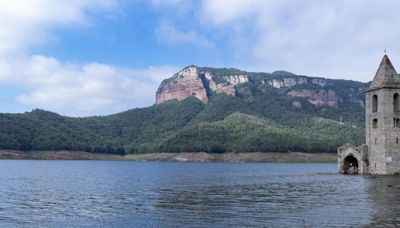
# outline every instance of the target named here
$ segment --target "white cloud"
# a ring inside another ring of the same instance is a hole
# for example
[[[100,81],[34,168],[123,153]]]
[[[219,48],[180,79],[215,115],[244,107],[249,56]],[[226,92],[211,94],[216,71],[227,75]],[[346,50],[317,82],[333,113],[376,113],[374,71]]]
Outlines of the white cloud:
[[[397,28],[400,21],[399,7],[400,2],[396,0],[387,0],[383,3],[372,0],[338,0],[334,1],[304,0],[300,1],[290,0],[202,0],[201,2],[185,0],[152,0],[151,4],[159,9],[157,13],[176,11],[176,14],[161,21],[155,32],[159,42],[174,45],[182,44],[208,49],[219,48],[206,37],[212,37],[214,41],[223,39],[234,47],[239,62],[244,59],[253,65],[245,67],[249,70],[254,69],[262,71],[287,70],[302,74],[351,79],[365,81],[371,80],[386,47],[394,64],[400,67],[400,49],[399,43],[400,32]],[[120,9],[119,0],[17,0],[2,0],[0,6],[0,84],[22,85],[25,89],[16,99],[28,107],[37,107],[70,115],[86,115],[111,113],[133,107],[149,105],[153,102],[156,88],[161,80],[177,71],[174,67],[160,66],[137,69],[129,69],[97,63],[64,63],[50,56],[30,55],[31,48],[39,44],[45,44],[54,39],[55,35],[52,31],[60,26],[91,26],[91,15],[98,10],[102,14],[112,14]],[[179,26],[175,26],[172,22],[186,19],[196,18],[191,29],[181,31]],[[207,31],[206,35],[199,31]]]
[[[184,31],[180,31],[175,28],[171,23],[164,21],[162,21],[157,28],[156,27],[155,33],[159,41],[164,43],[171,44],[187,44],[195,46],[209,49],[213,49],[214,47],[214,43],[213,43],[203,36],[199,34],[194,30]]]
[[[95,11],[99,11],[103,14],[118,12],[119,5],[118,0],[28,0],[2,0],[0,6],[0,85],[5,86],[9,85],[23,87],[23,91],[16,97],[16,101],[28,108],[40,108],[57,112],[68,115],[81,116],[113,113],[131,108],[150,105],[154,102],[156,89],[162,79],[176,72],[176,68],[166,66],[148,67],[140,69],[123,68],[97,63],[74,64],[61,62],[55,58],[39,55],[29,55],[31,48],[39,44],[46,43],[54,38],[53,29],[60,26],[90,26],[91,20],[89,15]]]
[[[94,11],[98,10],[107,11],[112,11],[116,9],[117,5],[117,0],[71,0],[67,1],[57,0],[2,0],[0,10],[0,56],[9,55],[16,52],[27,51],[34,45],[40,44],[47,41],[52,38],[51,30],[54,26],[65,25],[63,26],[74,25],[82,25],[88,23],[86,11]]]
[[[221,0],[217,1],[209,0],[203,0],[202,6],[202,10],[204,14],[205,18],[204,19],[211,22],[215,25],[221,25],[228,22],[233,21],[239,21],[241,18],[253,15],[261,11],[260,6],[264,5],[264,0],[237,0],[233,1],[229,0]]]
[[[306,0],[302,1],[286,0],[277,1],[269,0],[238,0],[234,1],[226,0],[203,0],[201,8],[200,21],[205,26],[211,25],[213,30],[220,30],[229,31],[229,40],[237,51],[241,52],[237,56],[245,54],[254,59],[255,65],[264,66],[263,70],[285,69],[298,73],[351,79],[365,81],[371,80],[383,54],[383,49],[387,48],[392,55],[393,62],[400,64],[400,56],[394,55],[400,52],[398,41],[400,37],[400,30],[396,29],[400,21],[398,10],[400,6],[400,2],[395,0],[388,0],[383,3],[371,0],[359,0],[349,1],[345,0],[329,1]]]
[[[62,64],[56,59],[38,55],[22,58],[16,61],[4,63],[3,71],[0,71],[0,82],[20,85],[26,87],[26,92],[18,96],[16,100],[29,107],[36,108],[40,108],[74,116],[80,116],[104,114],[109,114],[129,109],[135,107],[142,107],[154,103],[155,95],[154,93],[162,79],[176,72],[176,68],[167,66],[157,67],[149,67],[141,69],[130,69],[114,67],[103,64],[95,63],[90,63],[82,65],[70,64],[66,63]]]

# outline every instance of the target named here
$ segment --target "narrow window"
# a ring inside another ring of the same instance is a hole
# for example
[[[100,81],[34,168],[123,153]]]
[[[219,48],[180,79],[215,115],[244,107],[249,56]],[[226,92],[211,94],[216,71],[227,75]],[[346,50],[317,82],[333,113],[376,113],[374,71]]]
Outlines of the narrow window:
[[[372,112],[374,113],[378,111],[378,99],[377,95],[373,95],[372,98]]]
[[[372,127],[375,128],[379,127],[378,126],[378,120],[377,119],[373,119]]]
[[[393,127],[400,127],[400,118],[394,118],[393,121]]]
[[[375,146],[377,143],[377,138],[375,138]]]
[[[393,96],[393,112],[399,112],[400,110],[400,105],[399,94],[397,93],[396,92]]]
[[[396,138],[396,144],[399,144],[399,140],[400,139]]]

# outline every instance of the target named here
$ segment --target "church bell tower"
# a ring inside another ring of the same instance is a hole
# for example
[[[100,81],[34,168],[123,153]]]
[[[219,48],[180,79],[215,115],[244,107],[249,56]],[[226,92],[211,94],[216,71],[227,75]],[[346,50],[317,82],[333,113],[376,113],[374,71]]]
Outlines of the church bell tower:
[[[400,78],[388,57],[385,53],[378,70],[370,86],[366,92],[366,143],[368,146],[368,157],[369,173],[374,174],[393,174],[400,173],[400,97]]]

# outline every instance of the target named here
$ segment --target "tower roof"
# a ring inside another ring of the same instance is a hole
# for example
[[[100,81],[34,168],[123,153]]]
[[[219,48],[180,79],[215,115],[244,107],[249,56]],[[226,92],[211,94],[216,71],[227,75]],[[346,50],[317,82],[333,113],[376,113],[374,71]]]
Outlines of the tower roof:
[[[395,87],[400,86],[400,78],[390,60],[389,61],[389,57],[385,54],[382,60],[374,78],[371,84],[369,89],[376,89],[386,87]]]

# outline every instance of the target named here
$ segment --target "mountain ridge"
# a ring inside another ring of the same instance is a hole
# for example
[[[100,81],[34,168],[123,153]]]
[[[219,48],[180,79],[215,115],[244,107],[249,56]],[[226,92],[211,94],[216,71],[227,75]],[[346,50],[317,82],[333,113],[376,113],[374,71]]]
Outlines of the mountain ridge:
[[[336,148],[346,142],[361,144],[364,139],[364,92],[369,84],[355,81],[303,76],[283,71],[270,73],[248,72],[232,68],[215,68],[188,66],[161,83],[157,91],[158,101],[155,105],[144,108],[138,108],[106,116],[80,117],[68,117],[38,109],[22,114],[0,114],[0,149],[9,149],[29,151],[36,150],[63,150],[121,154],[161,152],[209,152],[213,153],[234,152],[335,152]]]
[[[171,99],[182,100],[190,96],[194,96],[206,103],[212,94],[224,93],[233,96],[237,95],[237,90],[235,86],[246,83],[265,84],[275,88],[285,88],[290,89],[289,95],[296,97],[302,97],[307,98],[309,102],[315,105],[322,105],[337,106],[340,101],[335,91],[331,89],[332,85],[338,82],[343,82],[346,80],[334,79],[330,79],[319,77],[310,77],[301,75],[297,75],[286,71],[276,71],[272,73],[254,72],[248,72],[233,68],[221,68],[199,67],[191,65],[184,68],[180,71],[162,82],[157,91],[156,96],[156,105]],[[356,86],[357,91],[352,90],[359,95],[364,92],[369,83],[363,83],[355,81],[349,81],[347,83],[360,84]],[[358,99],[353,98],[354,102],[363,105],[363,99],[359,96]],[[298,101],[295,106],[300,107]]]

